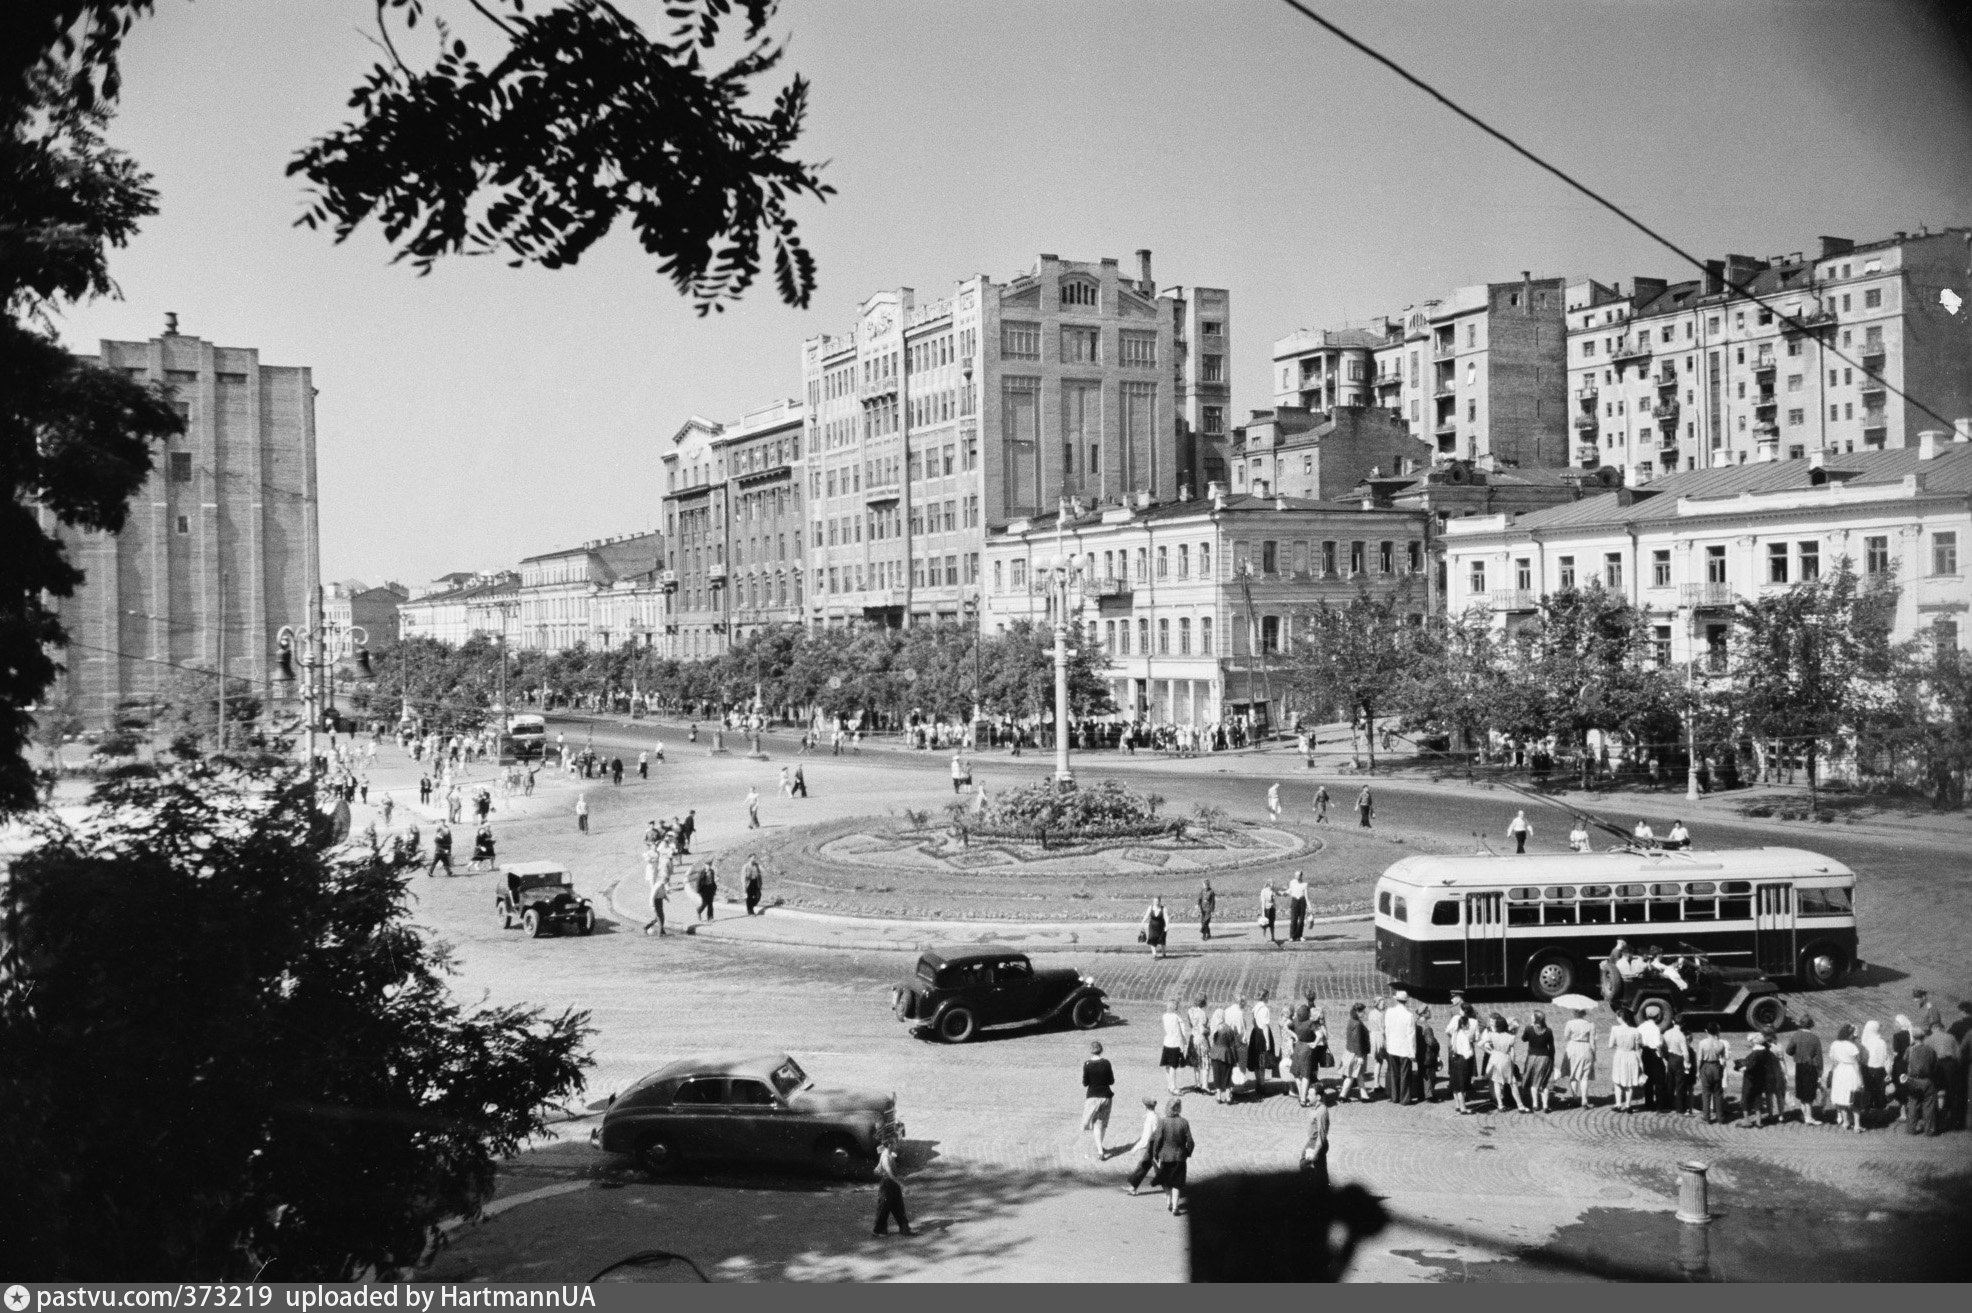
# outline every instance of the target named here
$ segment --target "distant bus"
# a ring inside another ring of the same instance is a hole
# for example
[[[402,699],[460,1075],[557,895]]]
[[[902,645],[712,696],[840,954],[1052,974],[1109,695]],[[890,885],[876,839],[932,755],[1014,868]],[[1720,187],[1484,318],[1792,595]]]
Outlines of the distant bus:
[[[541,758],[545,753],[546,727],[543,716],[530,714],[508,716],[505,749],[502,755],[503,760],[509,757],[519,762]]]
[[[1705,852],[1632,849],[1601,853],[1529,856],[1410,856],[1390,866],[1376,884],[1374,912],[1377,968],[1396,982],[1425,990],[1524,989],[1547,1000],[1597,982],[1600,965],[1619,938],[1640,951],[1654,944],[1675,955],[1681,945],[1703,951],[1727,966],[1749,966],[1813,989],[1833,986],[1858,960],[1853,871],[1833,859],[1797,848],[1764,848]]]

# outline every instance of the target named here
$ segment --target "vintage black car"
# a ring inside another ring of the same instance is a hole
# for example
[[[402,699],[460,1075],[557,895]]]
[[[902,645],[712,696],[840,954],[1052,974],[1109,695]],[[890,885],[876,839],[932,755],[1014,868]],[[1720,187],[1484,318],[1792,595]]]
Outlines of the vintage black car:
[[[1070,968],[1036,968],[1025,954],[992,949],[965,949],[922,954],[913,976],[892,990],[892,1009],[899,1020],[912,1024],[913,1032],[960,1044],[972,1038],[981,1028],[1059,1022],[1087,1030],[1101,1024],[1107,1012],[1106,995],[1091,978]]]
[[[782,1053],[699,1056],[670,1063],[611,1098],[601,1126],[591,1137],[606,1152],[629,1155],[654,1174],[669,1174],[688,1161],[745,1161],[822,1169],[847,1176],[872,1164],[882,1143],[901,1140],[905,1129],[897,1117],[894,1093],[818,1088],[792,1056]]]
[[[597,921],[591,900],[575,894],[567,868],[552,862],[509,863],[502,868],[502,887],[496,895],[496,911],[502,929],[512,929],[517,922],[530,937],[537,938],[549,933],[571,930],[580,935],[591,934]]]
[[[1631,1007],[1638,1021],[1650,1017],[1663,1026],[1675,1017],[1687,1032],[1715,1023],[1726,1029],[1754,1030],[1779,1029],[1787,1023],[1787,1011],[1777,983],[1754,968],[1720,966],[1704,953],[1687,947],[1684,955],[1674,967],[1683,984],[1665,974],[1648,970],[1621,983],[1611,1005]]]

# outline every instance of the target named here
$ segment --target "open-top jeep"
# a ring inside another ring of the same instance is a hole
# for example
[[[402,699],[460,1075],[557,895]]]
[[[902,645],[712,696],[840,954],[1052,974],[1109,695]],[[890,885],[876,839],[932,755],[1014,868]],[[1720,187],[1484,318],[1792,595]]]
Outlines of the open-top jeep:
[[[571,929],[585,936],[593,932],[596,919],[592,901],[575,894],[567,868],[552,862],[509,863],[502,868],[503,882],[496,896],[496,909],[502,929],[512,929],[517,922],[531,938]]]
[[[1631,1007],[1639,1021],[1649,1017],[1666,1026],[1674,1016],[1688,1032],[1713,1023],[1727,1029],[1761,1030],[1782,1028],[1788,1016],[1777,983],[1754,968],[1720,966],[1702,951],[1681,944],[1683,955],[1676,968],[1684,986],[1664,973],[1648,970],[1621,983],[1614,1005]]]

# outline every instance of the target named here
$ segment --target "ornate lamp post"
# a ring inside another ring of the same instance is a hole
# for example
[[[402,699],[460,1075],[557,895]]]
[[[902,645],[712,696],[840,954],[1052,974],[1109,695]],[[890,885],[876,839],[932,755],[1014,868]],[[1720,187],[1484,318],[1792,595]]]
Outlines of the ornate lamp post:
[[[1054,721],[1055,727],[1055,778],[1058,786],[1073,784],[1073,776],[1069,761],[1069,732],[1068,663],[1071,651],[1068,645],[1070,591],[1080,583],[1082,568],[1077,557],[1062,552],[1037,572],[1043,576],[1050,591],[1050,604],[1053,610],[1055,695]]]

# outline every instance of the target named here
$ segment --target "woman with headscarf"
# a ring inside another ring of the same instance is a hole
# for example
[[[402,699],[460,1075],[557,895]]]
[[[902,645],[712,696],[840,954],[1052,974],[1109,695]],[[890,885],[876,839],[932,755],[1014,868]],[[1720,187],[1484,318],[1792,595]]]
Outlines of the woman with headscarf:
[[[1436,1077],[1440,1061],[1441,1047],[1438,1037],[1431,1025],[1432,1013],[1428,1006],[1419,1006],[1416,1016],[1416,1056],[1412,1079],[1417,1098],[1426,1102],[1435,1102]]]
[[[1261,988],[1251,1010],[1251,1029],[1248,1039],[1247,1065],[1252,1081],[1253,1092],[1257,1098],[1265,1098],[1267,1080],[1279,1073],[1279,1047],[1274,1025],[1269,991]]]
[[[1596,1069],[1595,1024],[1587,1018],[1586,1009],[1576,1009],[1573,1016],[1565,1025],[1563,1035],[1564,1081],[1575,1089],[1578,1107],[1585,1108],[1589,1106],[1589,1091]]]
[[[1514,1059],[1515,1038],[1506,1018],[1495,1012],[1490,1018],[1490,1028],[1480,1036],[1482,1073],[1492,1086],[1495,1111],[1506,1112],[1509,1093],[1517,1111],[1524,1113],[1529,1110],[1518,1092]]]
[[[1845,1023],[1839,1027],[1836,1037],[1827,1050],[1828,1073],[1826,1079],[1830,1102],[1836,1114],[1836,1124],[1855,1132],[1861,1132],[1860,1110],[1864,1092],[1861,1048],[1855,1041],[1856,1032],[1853,1026]]]
[[[1615,1109],[1625,1112],[1633,1112],[1635,1092],[1644,1082],[1641,1054],[1642,1045],[1640,1032],[1636,1026],[1633,1012],[1627,1008],[1620,1008],[1611,1029],[1608,1047],[1612,1052],[1612,1067],[1611,1078],[1615,1094]]]
[[[1878,1110],[1886,1106],[1886,1093],[1891,1059],[1889,1043],[1882,1037],[1880,1023],[1872,1019],[1865,1022],[1859,1043],[1863,1059],[1861,1073],[1864,1082],[1865,1096],[1862,1108],[1866,1111]]]

